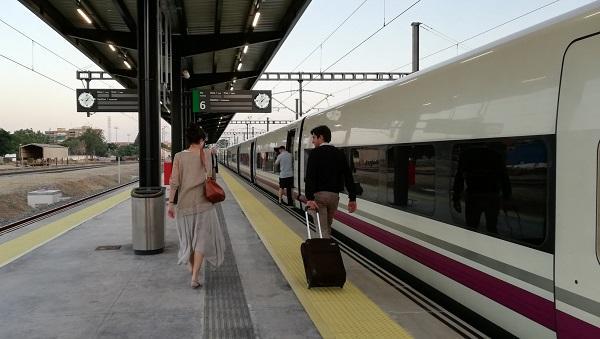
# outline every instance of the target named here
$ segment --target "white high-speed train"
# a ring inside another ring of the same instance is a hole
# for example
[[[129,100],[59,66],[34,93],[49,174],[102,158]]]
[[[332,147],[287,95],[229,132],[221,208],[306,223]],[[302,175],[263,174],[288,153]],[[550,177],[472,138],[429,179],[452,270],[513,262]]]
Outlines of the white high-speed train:
[[[600,5],[599,1],[435,66],[415,73],[322,113],[309,116],[284,127],[223,150],[222,161],[235,172],[274,194],[277,190],[278,176],[273,164],[275,146],[286,145],[294,157],[296,207],[301,207],[306,162],[312,148],[310,130],[319,125],[328,125],[332,131],[332,143],[346,152],[357,182],[364,191],[358,197],[358,211],[349,215],[344,208],[347,198],[343,193],[333,227],[338,237],[349,239],[412,276],[470,312],[479,315],[508,333],[520,337],[600,338],[600,180]]]

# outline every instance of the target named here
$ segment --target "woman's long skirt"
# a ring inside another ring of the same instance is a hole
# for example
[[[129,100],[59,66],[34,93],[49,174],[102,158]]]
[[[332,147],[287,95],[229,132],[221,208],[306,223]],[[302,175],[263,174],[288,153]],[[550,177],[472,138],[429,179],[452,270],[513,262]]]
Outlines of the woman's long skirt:
[[[220,266],[224,259],[225,241],[218,219],[216,209],[213,207],[206,211],[189,215],[177,216],[176,222],[179,240],[178,264],[183,264],[188,263],[192,251],[204,254],[204,258],[214,266]]]

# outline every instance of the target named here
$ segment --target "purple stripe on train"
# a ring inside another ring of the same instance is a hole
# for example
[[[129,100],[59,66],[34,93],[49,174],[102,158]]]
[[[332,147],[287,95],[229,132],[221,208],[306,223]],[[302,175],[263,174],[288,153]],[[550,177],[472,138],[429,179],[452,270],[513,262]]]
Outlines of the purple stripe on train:
[[[554,314],[554,304],[550,301],[508,283],[436,252],[391,233],[345,213],[337,211],[335,215],[335,219],[395,250],[438,272],[503,305],[550,329],[555,331]]]
[[[594,326],[573,316],[556,309],[557,332],[561,338],[600,338],[600,328]]]
[[[336,211],[335,219],[395,250],[487,297],[558,333],[560,338],[600,338],[600,328],[597,327],[561,311],[554,309],[554,303],[525,290],[461,263],[366,222],[342,212]],[[555,312],[557,325],[555,325]]]

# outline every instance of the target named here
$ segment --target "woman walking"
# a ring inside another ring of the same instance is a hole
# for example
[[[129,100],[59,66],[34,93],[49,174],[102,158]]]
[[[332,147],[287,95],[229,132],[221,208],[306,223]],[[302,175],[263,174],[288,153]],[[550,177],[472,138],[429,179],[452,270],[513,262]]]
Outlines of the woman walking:
[[[170,190],[168,212],[169,217],[176,218],[176,223],[179,239],[178,264],[186,263],[192,274],[191,283],[192,288],[200,287],[202,283],[200,275],[201,266],[204,258],[214,266],[218,266],[223,262],[224,248],[224,239],[219,224],[215,206],[205,198],[205,183],[207,176],[213,176],[213,168],[211,152],[205,148],[206,134],[199,125],[193,123],[186,131],[186,137],[190,148],[176,154],[173,161],[172,175],[170,181]],[[177,201],[174,200],[177,192]]]

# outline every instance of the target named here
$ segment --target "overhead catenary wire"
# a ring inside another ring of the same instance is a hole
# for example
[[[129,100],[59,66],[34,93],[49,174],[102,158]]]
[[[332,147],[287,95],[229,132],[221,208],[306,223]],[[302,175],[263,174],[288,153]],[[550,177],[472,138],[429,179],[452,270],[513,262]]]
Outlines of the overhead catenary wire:
[[[356,45],[322,71],[325,72],[345,58],[377,34],[384,29],[401,16],[407,12],[423,0],[417,0],[405,9],[398,14],[393,18],[366,38]],[[308,81],[304,86],[308,86],[312,81]],[[312,107],[306,111],[309,112]],[[323,101],[322,99],[319,103]]]
[[[0,17],[0,21],[7,26],[32,42],[32,66],[30,67],[19,62],[7,56],[0,54],[0,58],[1,57],[19,66],[35,73],[61,86],[71,90],[75,91],[77,90],[68,85],[50,76],[39,71],[35,70],[34,66],[33,51],[35,45],[39,46],[46,50],[61,60],[67,63],[78,70],[84,70],[90,68],[88,67],[82,68],[67,59],[29,36],[25,33],[11,25]],[[123,112],[118,112],[131,120],[137,121],[137,118],[129,116]],[[101,82],[112,88],[114,87],[101,79]]]
[[[490,28],[480,32],[476,34],[445,47],[419,58],[419,60],[424,60],[448,50],[454,48],[458,45],[463,45],[464,47],[464,42],[467,42],[501,27],[507,24],[543,9],[562,0],[554,0],[522,14],[501,23]],[[363,82],[365,81],[349,86],[336,91],[331,93],[335,94],[360,86],[362,86],[369,82]],[[409,62],[402,65],[394,68],[389,71],[391,72],[397,71],[412,64]],[[322,102],[322,100],[315,105],[308,109],[307,112]],[[427,25],[428,28],[432,29],[432,26]],[[447,37],[451,39],[453,38]]]
[[[42,44],[25,33],[11,25],[4,19],[0,18],[0,22],[1,22],[10,28],[24,37],[28,39],[32,42],[32,65],[31,70],[33,70],[33,49],[36,44],[41,47],[55,56],[80,71],[85,69],[70,61],[66,58],[57,53],[51,49]],[[101,81],[111,88],[113,87],[104,81]]]
[[[55,83],[73,91],[75,91],[75,89],[51,77],[47,75],[37,71],[36,70],[21,63],[9,57],[2,54],[0,54],[0,58],[1,57],[22,67],[39,75]]]
[[[322,63],[322,54],[323,44],[327,42],[349,19],[353,17],[356,13],[368,0],[364,0],[333,30],[325,39],[318,44],[316,46],[307,56],[303,58],[301,62],[293,68],[292,72],[296,70],[311,56],[320,48],[321,54],[320,58]],[[273,90],[281,84],[281,82],[278,82],[270,89]],[[293,96],[291,93],[290,96],[287,97],[282,101],[285,102]]]

